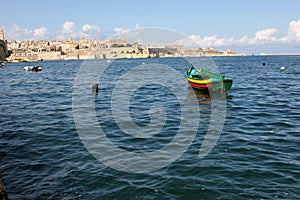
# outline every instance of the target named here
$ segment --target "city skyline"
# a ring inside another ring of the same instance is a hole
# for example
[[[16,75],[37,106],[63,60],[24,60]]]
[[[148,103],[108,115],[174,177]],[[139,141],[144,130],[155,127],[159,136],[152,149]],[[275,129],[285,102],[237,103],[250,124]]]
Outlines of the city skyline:
[[[300,54],[300,16],[297,9],[300,5],[300,1],[257,1],[245,2],[232,0],[215,2],[197,1],[190,0],[184,3],[168,1],[156,2],[129,1],[125,3],[121,1],[114,0],[109,2],[88,1],[84,4],[78,2],[64,1],[60,2],[55,0],[51,2],[28,1],[22,2],[13,0],[1,3],[4,9],[3,13],[6,17],[0,19],[0,29],[4,29],[6,39],[22,41],[27,40],[62,40],[71,37],[75,39],[83,38],[104,40],[124,31],[150,27],[165,28],[180,32],[186,35],[187,40],[182,40],[177,44],[194,45],[201,47],[212,47],[218,49],[231,49],[236,52],[249,54],[253,53],[282,54]]]

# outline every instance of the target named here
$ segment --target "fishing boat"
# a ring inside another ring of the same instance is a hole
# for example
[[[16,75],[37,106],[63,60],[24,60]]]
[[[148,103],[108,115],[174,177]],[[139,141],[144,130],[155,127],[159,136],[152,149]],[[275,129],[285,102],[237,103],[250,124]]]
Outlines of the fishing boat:
[[[215,73],[202,69],[196,69],[192,64],[189,69],[186,72],[186,77],[189,84],[195,89],[205,91],[212,91],[221,90],[225,91],[229,90],[232,86],[233,82],[232,79],[225,79],[225,75]]]

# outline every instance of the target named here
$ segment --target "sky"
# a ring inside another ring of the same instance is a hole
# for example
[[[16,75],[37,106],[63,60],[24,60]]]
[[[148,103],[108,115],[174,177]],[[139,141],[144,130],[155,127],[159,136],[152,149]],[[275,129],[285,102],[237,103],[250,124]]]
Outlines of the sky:
[[[90,39],[100,39],[104,40],[124,31],[139,28],[155,27],[177,31],[185,35],[187,40],[178,41],[178,44],[196,47],[213,47],[219,50],[230,49],[238,53],[255,54],[265,53],[270,54],[300,54],[300,0],[294,0],[218,0],[214,1],[200,0],[188,0],[184,1],[176,0],[153,0],[149,1],[139,0],[87,0],[83,1],[73,0],[53,0],[49,1],[31,0],[10,0],[1,2],[0,29],[3,29],[7,40],[14,40],[21,41],[42,39],[47,40],[62,40],[71,37],[75,40],[84,37]]]

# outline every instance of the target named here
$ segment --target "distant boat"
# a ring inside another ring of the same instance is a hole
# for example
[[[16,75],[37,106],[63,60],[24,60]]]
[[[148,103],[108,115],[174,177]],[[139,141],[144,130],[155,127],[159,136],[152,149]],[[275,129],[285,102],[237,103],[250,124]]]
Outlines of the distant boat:
[[[31,71],[35,72],[42,71],[42,67],[40,66],[25,66],[23,69],[26,71]]]
[[[213,91],[220,90],[224,89],[225,91],[229,90],[232,86],[233,82],[232,79],[225,79],[225,76],[221,74],[214,73],[203,69],[196,69],[192,64],[189,69],[186,72],[186,77],[189,84],[190,85],[195,89],[205,91],[209,91],[209,90]]]

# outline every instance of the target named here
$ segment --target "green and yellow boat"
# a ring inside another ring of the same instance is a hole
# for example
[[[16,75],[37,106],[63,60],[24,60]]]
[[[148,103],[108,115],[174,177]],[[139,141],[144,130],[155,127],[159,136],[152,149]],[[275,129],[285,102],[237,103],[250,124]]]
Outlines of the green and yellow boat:
[[[186,72],[186,77],[189,84],[190,85],[195,89],[205,91],[213,91],[220,90],[225,91],[229,90],[232,86],[233,82],[232,79],[225,79],[225,75],[215,73],[202,69],[196,69],[192,64],[189,69]]]

